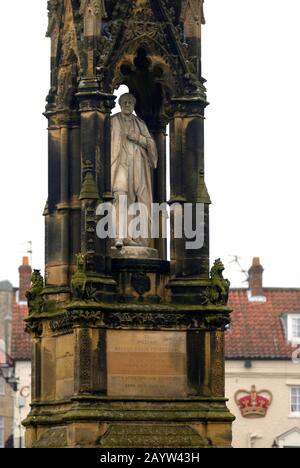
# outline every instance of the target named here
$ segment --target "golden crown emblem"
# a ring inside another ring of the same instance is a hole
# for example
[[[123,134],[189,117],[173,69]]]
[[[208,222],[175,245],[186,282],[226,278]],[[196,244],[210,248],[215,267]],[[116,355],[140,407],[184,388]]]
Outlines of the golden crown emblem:
[[[272,404],[273,398],[272,393],[267,390],[263,390],[257,391],[255,385],[251,386],[251,391],[243,390],[237,391],[234,398],[237,405],[240,409],[242,416],[246,418],[258,418],[265,417],[271,404]]]

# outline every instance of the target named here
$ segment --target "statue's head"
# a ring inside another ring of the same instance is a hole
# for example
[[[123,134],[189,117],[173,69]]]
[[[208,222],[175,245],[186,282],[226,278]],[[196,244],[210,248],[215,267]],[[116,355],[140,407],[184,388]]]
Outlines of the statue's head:
[[[122,113],[128,116],[132,114],[134,111],[136,103],[136,98],[130,93],[126,93],[122,95],[119,100],[119,104],[121,108]]]

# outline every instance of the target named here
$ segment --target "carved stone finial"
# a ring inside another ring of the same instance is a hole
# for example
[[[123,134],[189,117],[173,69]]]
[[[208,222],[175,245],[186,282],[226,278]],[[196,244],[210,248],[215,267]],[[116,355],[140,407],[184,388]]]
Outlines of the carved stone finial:
[[[86,161],[84,164],[83,168],[84,178],[79,199],[82,200],[99,200],[99,194],[96,185],[93,173],[93,165],[90,161]]]
[[[51,57],[56,57],[59,37],[59,33],[63,10],[63,0],[48,0],[48,28],[45,36],[51,38]]]
[[[181,13],[181,19],[185,26],[185,33],[187,37],[199,37],[201,34],[201,25],[206,24],[204,13],[204,0],[184,0]]]
[[[81,254],[76,255],[77,265],[77,267],[71,281],[71,288],[74,300],[75,299],[83,299],[86,287],[87,278],[86,271],[86,260],[85,255]]]
[[[84,18],[84,36],[89,37],[97,36],[101,35],[102,27],[102,19],[107,17],[106,11],[105,4],[104,0],[82,0],[80,9],[80,13]]]
[[[32,274],[31,281],[31,286],[30,290],[26,292],[26,297],[28,301],[29,314],[37,313],[42,312],[44,302],[43,298],[41,294],[44,288],[44,280],[41,274],[40,270],[34,270]]]
[[[203,203],[209,205],[211,204],[211,200],[207,188],[205,181],[205,174],[203,168],[199,173],[199,182],[198,187],[197,202],[199,203]]]
[[[217,259],[214,264],[211,270],[210,276],[211,284],[207,291],[207,296],[210,303],[216,305],[227,305],[229,294],[230,285],[230,281],[223,277],[224,266],[220,259]]]
[[[93,165],[91,161],[90,160],[86,160],[83,164],[83,170],[85,174],[90,173],[93,171]]]
[[[206,0],[201,0],[201,24],[203,25],[207,24],[206,23],[204,8],[204,1]]]
[[[43,214],[43,216],[47,216],[49,213],[49,200],[47,199],[44,209]]]
[[[51,37],[55,26],[58,26],[59,19],[62,13],[62,10],[63,4],[62,0],[48,0],[48,27],[46,35],[47,37]]]

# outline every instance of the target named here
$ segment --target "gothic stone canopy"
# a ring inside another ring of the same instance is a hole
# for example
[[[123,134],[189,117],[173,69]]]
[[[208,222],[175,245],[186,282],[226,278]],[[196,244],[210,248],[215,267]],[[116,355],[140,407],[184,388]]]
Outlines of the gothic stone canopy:
[[[49,25],[47,34],[52,40],[52,87],[49,99],[60,107],[68,107],[72,102],[75,106],[74,98],[80,79],[87,76],[96,75],[102,92],[111,93],[122,84],[127,84],[138,100],[138,107],[145,107],[151,100],[158,109],[152,108],[151,112],[158,113],[171,97],[196,96],[205,101],[205,90],[201,76],[200,55],[201,26],[204,22],[203,7],[203,0],[138,0],[129,2],[114,0],[109,1],[99,0],[50,0],[48,4],[49,12]],[[153,102],[153,94],[156,98]]]

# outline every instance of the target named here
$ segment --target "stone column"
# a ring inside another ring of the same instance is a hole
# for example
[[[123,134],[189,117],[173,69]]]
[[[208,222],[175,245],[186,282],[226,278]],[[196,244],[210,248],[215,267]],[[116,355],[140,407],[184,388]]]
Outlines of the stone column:
[[[80,208],[78,200],[80,186],[73,175],[72,169],[80,170],[80,163],[78,147],[78,114],[75,112],[53,110],[46,113],[49,123],[49,165],[48,169],[49,185],[48,202],[44,214],[45,215],[47,243],[46,256],[46,285],[61,287],[65,287],[69,284],[71,272],[70,265],[74,264],[74,251],[78,245],[79,229],[74,229],[72,235],[70,231],[71,219],[78,219],[78,211]]]
[[[75,379],[74,383],[75,389],[75,396],[84,393],[90,393],[92,389],[92,329],[85,327],[79,327],[74,329],[75,341],[75,373],[74,375]]]
[[[172,214],[172,236],[171,243],[173,275],[178,278],[200,278],[207,279],[209,275],[209,209],[210,199],[204,181],[204,104],[200,99],[194,98],[173,99],[174,110],[171,128],[171,205],[180,204],[184,213],[185,203],[192,204],[193,222],[195,224],[197,204],[202,204],[204,211],[204,233],[203,245],[195,249],[189,249],[186,244],[191,241],[183,234],[183,239],[174,239],[175,223],[174,217]],[[184,232],[184,219],[182,228]],[[199,231],[202,226],[198,226]]]
[[[106,394],[107,386],[106,355],[106,331],[100,331],[92,327],[88,323],[85,325],[79,325],[74,328],[75,348],[75,358],[74,362],[75,368],[74,377],[75,391],[75,395],[97,392],[99,394]]]
[[[41,339],[36,337],[32,337],[32,368],[31,379],[32,383],[31,388],[31,398],[33,402],[40,400],[41,396]]]
[[[184,31],[185,41],[187,43],[189,56],[191,61],[195,64],[197,72],[199,78],[201,78],[201,47],[202,25],[205,24],[204,10],[203,6],[204,0],[183,0],[181,19],[183,23],[184,27]]]
[[[77,97],[80,106],[81,122],[81,143],[82,167],[84,167],[87,163],[91,165],[91,173],[96,185],[96,189],[99,195],[99,202],[105,202],[112,201],[113,197],[111,191],[111,173],[110,116],[111,110],[114,106],[115,97],[113,95],[101,93],[99,89],[99,84],[95,78],[91,77],[86,77],[81,80]],[[110,252],[110,239],[104,240],[96,239],[97,273],[110,274],[111,267]],[[82,225],[82,235],[85,235],[84,228]],[[82,174],[82,179],[84,178],[84,174]]]
[[[201,330],[197,331],[192,331],[188,332],[188,373],[190,389],[192,395],[196,395],[204,397],[210,397],[212,393],[211,390],[211,371],[212,367],[211,356],[211,333],[208,331]]]
[[[211,333],[211,340],[212,344],[211,349],[211,357],[212,361],[211,372],[211,382],[212,396],[215,397],[221,397],[221,398],[225,396],[225,363],[224,359],[225,351],[225,341],[224,330],[219,330]]]
[[[155,140],[157,148],[158,154],[158,166],[156,170],[154,175],[153,190],[154,197],[153,202],[161,204],[167,202],[167,192],[166,188],[167,180],[167,145],[166,147],[167,139],[167,121],[161,120],[158,124],[156,128],[152,129],[152,134]],[[167,239],[160,238],[155,240],[155,247],[159,252],[159,257],[163,260],[167,260]],[[162,233],[163,215],[160,213],[160,236]]]

